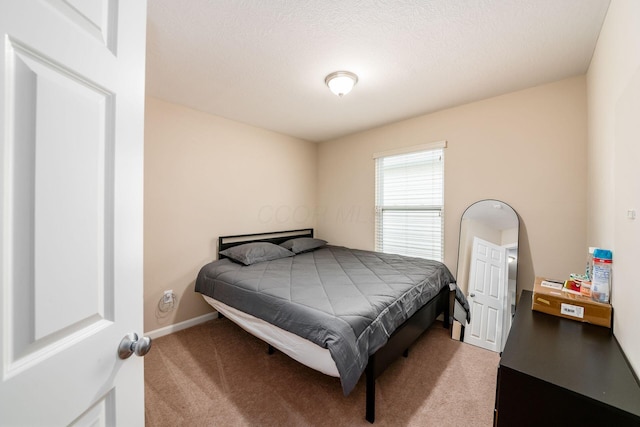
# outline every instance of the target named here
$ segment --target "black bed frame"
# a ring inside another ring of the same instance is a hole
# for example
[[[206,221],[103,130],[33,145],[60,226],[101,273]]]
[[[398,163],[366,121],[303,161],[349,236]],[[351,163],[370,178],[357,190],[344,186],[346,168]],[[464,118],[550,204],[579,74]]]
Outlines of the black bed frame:
[[[222,257],[219,252],[228,248],[242,244],[252,242],[264,242],[273,243],[278,245],[292,238],[305,237],[314,237],[314,232],[312,228],[305,228],[307,229],[289,230],[285,231],[237,235],[225,236],[220,236],[218,239],[218,255],[220,259]]]
[[[366,420],[373,424],[375,420],[375,381],[393,361],[402,355],[407,358],[409,348],[434,322],[439,315],[443,314],[444,321],[442,325],[446,328],[450,328],[450,315],[451,291],[446,286],[430,301],[421,308],[394,331],[389,338],[386,344],[369,357],[367,366],[365,370],[366,380]],[[301,237],[314,237],[314,231],[311,227],[306,229],[290,230],[278,232],[236,235],[219,237],[218,244],[218,252],[231,247],[250,242],[265,242],[280,244],[292,238]],[[269,345],[269,354],[273,353],[273,347]]]

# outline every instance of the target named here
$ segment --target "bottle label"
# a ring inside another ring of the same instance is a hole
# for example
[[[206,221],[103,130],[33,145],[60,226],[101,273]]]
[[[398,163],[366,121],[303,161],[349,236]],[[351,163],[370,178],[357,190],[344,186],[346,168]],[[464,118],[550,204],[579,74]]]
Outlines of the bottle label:
[[[592,286],[601,291],[600,288],[602,286],[606,286],[608,287],[610,275],[610,270],[609,266],[604,266],[594,265],[593,271],[593,275]]]

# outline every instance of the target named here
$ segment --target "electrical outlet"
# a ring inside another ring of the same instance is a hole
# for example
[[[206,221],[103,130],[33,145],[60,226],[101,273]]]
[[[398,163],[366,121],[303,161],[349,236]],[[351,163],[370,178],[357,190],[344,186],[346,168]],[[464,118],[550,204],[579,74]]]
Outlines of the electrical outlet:
[[[173,303],[173,291],[171,290],[166,290],[165,292],[164,290],[163,303],[165,304],[169,304]]]

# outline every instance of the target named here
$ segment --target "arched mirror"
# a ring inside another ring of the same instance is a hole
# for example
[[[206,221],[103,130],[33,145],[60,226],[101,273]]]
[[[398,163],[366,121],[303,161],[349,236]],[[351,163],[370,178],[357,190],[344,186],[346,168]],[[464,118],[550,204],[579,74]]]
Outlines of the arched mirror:
[[[516,286],[518,251],[519,219],[515,211],[506,203],[496,200],[482,200],[473,204],[466,209],[461,219],[457,275],[457,283],[461,290],[467,297],[471,311],[471,322],[462,326],[459,337],[462,341],[497,352],[501,352],[510,328],[516,302]]]

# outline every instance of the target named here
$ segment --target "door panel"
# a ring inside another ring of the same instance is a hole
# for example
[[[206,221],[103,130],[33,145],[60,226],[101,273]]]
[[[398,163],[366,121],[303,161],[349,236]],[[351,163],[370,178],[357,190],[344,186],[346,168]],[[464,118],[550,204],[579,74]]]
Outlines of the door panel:
[[[92,35],[102,43],[115,54],[117,40],[116,36],[117,22],[117,13],[118,1],[114,0],[68,0],[64,1],[50,0],[53,4],[58,3],[57,7],[78,25],[82,27],[87,33]]]
[[[125,424],[144,424],[142,359],[136,357],[123,362],[117,357],[117,345],[127,332],[142,331],[142,168],[144,84],[144,51],[146,2],[50,0],[40,2],[8,0],[0,4],[0,29],[4,41],[0,57],[1,87],[0,119],[4,132],[0,147],[2,198],[0,204],[2,244],[0,251],[0,320],[0,425]]]
[[[502,333],[502,326],[504,315],[504,295],[506,291],[507,279],[506,249],[475,237],[473,243],[473,248],[470,275],[469,290],[469,296],[471,311],[471,318],[469,334],[465,334],[464,341],[468,343],[494,351],[501,351]]]
[[[91,86],[22,46],[10,45],[8,49],[14,63],[13,74],[8,76],[12,82],[14,122],[19,138],[15,138],[11,147],[14,154],[14,188],[9,200],[19,197],[21,202],[15,204],[13,217],[15,226],[13,241],[24,247],[14,252],[13,263],[16,276],[30,279],[13,282],[13,306],[22,308],[14,311],[13,325],[20,330],[13,332],[14,352],[13,359],[27,357],[36,349],[58,344],[83,329],[103,320],[113,320],[113,285],[112,228],[113,208],[112,189],[113,163],[113,134],[109,94]],[[31,325],[27,334],[22,329],[25,324]]]

